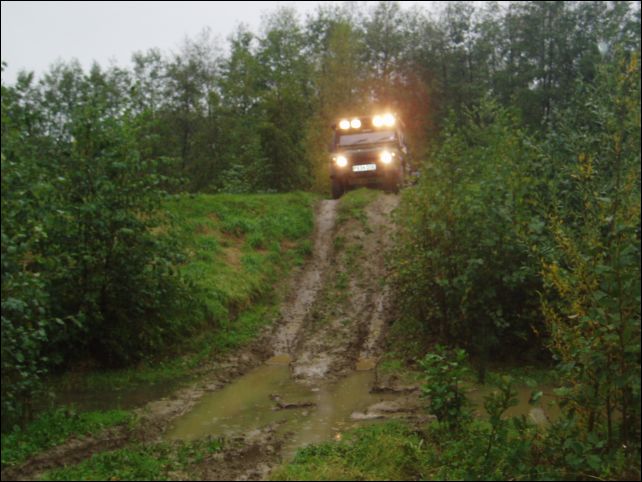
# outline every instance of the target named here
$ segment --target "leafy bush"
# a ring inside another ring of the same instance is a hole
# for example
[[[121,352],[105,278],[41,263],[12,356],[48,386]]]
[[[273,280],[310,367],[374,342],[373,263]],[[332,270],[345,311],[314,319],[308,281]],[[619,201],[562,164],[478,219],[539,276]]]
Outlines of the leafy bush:
[[[145,355],[161,348],[167,339],[180,333],[182,328],[178,322],[189,304],[189,290],[174,267],[182,260],[181,247],[168,235],[153,231],[162,221],[158,214],[163,198],[156,162],[142,159],[134,144],[135,124],[126,117],[120,119],[104,118],[100,99],[95,99],[75,113],[69,129],[73,138],[68,155],[59,160],[54,202],[58,207],[58,215],[48,226],[48,243],[43,248],[45,256],[53,256],[60,260],[59,268],[51,275],[50,294],[56,301],[52,308],[59,318],[67,320],[64,339],[50,340],[49,351],[54,356],[68,352],[70,344],[90,350],[93,356],[109,366],[120,366],[139,360]]]
[[[577,423],[590,434],[600,433],[612,449],[619,443],[640,447],[640,130],[640,72],[637,56],[620,58],[616,63],[603,65],[595,82],[590,85],[579,84],[576,104],[571,112],[561,112],[560,131],[550,134],[544,153],[550,163],[559,166],[547,221],[548,236],[541,252],[543,281],[546,289],[542,297],[543,310],[551,337],[550,348],[558,359],[566,385],[560,392],[568,412],[577,416]]]
[[[465,364],[467,356],[464,350],[456,350],[450,355],[442,345],[436,345],[431,353],[426,354],[423,360],[418,363],[422,367],[425,382],[422,386],[422,396],[428,399],[428,409],[430,413],[435,415],[439,421],[445,424],[452,429],[458,429],[469,419],[468,402],[461,386],[463,380],[468,371]]]
[[[397,292],[404,312],[422,323],[426,329],[443,340],[464,345],[478,363],[482,380],[486,361],[492,352],[496,357],[531,347],[541,318],[537,293],[540,287],[537,259],[531,255],[528,241],[533,181],[531,177],[533,153],[516,117],[489,100],[477,110],[468,113],[467,123],[460,129],[452,122],[447,125],[441,145],[433,151],[423,166],[419,185],[404,194],[399,214],[400,231],[395,256]]]
[[[57,113],[61,120],[57,139],[38,121],[42,113],[24,99],[20,90],[2,87],[2,377],[3,430],[30,417],[29,404],[44,371],[89,353],[105,365],[118,366],[134,362],[163,347],[167,340],[185,330],[186,322],[194,316],[189,287],[175,268],[182,259],[182,250],[170,233],[162,233],[157,229],[162,220],[158,214],[164,195],[156,161],[144,159],[135,144],[136,123],[128,113],[113,114],[107,90],[96,72],[87,77],[77,77],[74,103],[59,105]]]
[[[425,332],[457,344],[463,341],[483,367],[487,354],[517,352],[530,346],[549,349],[556,361],[564,385],[557,390],[565,416],[541,438],[547,448],[533,442],[531,467],[551,467],[551,472],[571,477],[639,475],[640,437],[640,73],[637,55],[616,55],[600,65],[593,83],[578,83],[569,109],[556,112],[555,128],[537,141],[520,130],[518,120],[491,102],[468,114],[468,121],[460,130],[450,124],[441,143],[424,166],[421,183],[405,195],[401,206],[399,247],[396,255],[397,291],[406,316],[422,324]],[[515,439],[508,436],[500,417],[493,417],[498,423],[491,422],[491,446]],[[491,400],[489,408],[497,409],[510,399],[507,391],[503,399]],[[456,477],[477,477],[457,472]]]

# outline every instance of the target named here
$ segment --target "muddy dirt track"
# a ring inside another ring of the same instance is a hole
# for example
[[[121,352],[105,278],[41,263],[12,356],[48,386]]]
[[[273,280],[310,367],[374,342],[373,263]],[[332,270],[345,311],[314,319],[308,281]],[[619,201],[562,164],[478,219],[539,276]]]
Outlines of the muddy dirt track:
[[[390,244],[392,225],[390,215],[399,200],[396,196],[382,194],[365,209],[365,218],[336,222],[338,201],[321,201],[318,211],[313,259],[291,290],[292,297],[283,307],[281,322],[277,326],[273,345],[275,360],[289,360],[294,378],[311,383],[317,380],[340,377],[354,368],[359,360],[374,359],[378,354],[385,320],[389,312],[388,291],[385,284],[386,278],[385,253]]]
[[[265,363],[287,365],[291,377],[301,384],[310,386],[340,380],[356,369],[372,369],[381,353],[387,324],[391,317],[391,304],[387,283],[386,252],[391,242],[393,226],[391,214],[398,203],[398,196],[381,193],[355,218],[342,215],[340,201],[324,200],[317,205],[313,251],[310,261],[292,276],[286,298],[277,321],[244,350],[208,366],[198,384],[177,391],[170,397],[155,401],[138,410],[142,422],[135,429],[115,428],[96,437],[76,439],[37,456],[19,467],[3,472],[2,479],[32,479],[46,470],[66,464],[75,463],[97,452],[121,447],[130,442],[152,442],[161,440],[174,421],[194,408],[204,395],[220,389],[244,374]],[[282,461],[282,443],[276,426],[272,424],[236,436],[223,451],[206,458],[190,475],[209,480],[264,479],[273,467]]]

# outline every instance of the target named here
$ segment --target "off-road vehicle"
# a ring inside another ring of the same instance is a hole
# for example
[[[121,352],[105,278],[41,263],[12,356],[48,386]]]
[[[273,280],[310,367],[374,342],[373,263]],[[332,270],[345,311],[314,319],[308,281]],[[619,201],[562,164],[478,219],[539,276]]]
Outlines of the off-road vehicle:
[[[403,183],[406,167],[408,150],[405,144],[401,120],[392,113],[378,115],[344,118],[332,126],[334,131],[332,146],[330,172],[333,198],[337,199],[352,186],[377,185],[388,191],[397,192]]]

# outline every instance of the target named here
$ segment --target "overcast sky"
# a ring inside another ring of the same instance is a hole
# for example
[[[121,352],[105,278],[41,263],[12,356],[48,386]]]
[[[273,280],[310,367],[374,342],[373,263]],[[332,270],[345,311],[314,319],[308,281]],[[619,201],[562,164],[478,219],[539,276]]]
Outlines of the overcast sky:
[[[206,27],[210,27],[214,36],[220,38],[222,44],[241,22],[247,24],[252,31],[257,31],[263,14],[273,10],[280,5],[294,5],[303,19],[307,13],[313,12],[318,4],[340,2],[294,2],[290,1],[270,2],[188,2],[35,2],[1,1],[1,58],[9,65],[1,77],[7,82],[13,82],[18,71],[22,69],[35,71],[38,76],[46,71],[51,64],[58,60],[78,59],[84,67],[89,67],[94,60],[105,66],[112,60],[119,65],[128,65],[133,52],[157,47],[165,52],[176,49],[185,37],[194,37]],[[400,2],[406,4],[432,2]]]

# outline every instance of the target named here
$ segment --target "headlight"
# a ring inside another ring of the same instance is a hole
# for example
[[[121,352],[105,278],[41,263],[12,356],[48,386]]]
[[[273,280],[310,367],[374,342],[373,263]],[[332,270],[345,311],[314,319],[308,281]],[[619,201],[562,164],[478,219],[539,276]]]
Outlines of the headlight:
[[[344,119],[340,121],[339,125],[340,129],[345,130],[349,129],[350,127],[350,122],[346,119]]]
[[[383,119],[385,125],[390,127],[394,126],[395,122],[395,117],[391,114],[386,114],[383,118]]]
[[[350,125],[352,128],[357,129],[361,127],[361,123],[360,119],[356,118],[351,120]]]
[[[336,159],[336,163],[338,167],[344,167],[347,165],[348,161],[346,157],[341,155],[338,155]]]
[[[383,126],[384,122],[383,116],[377,115],[375,117],[374,115],[372,122],[374,127],[378,128]]]
[[[392,162],[393,156],[391,152],[387,151],[382,151],[380,154],[380,160],[385,164],[389,164]]]

